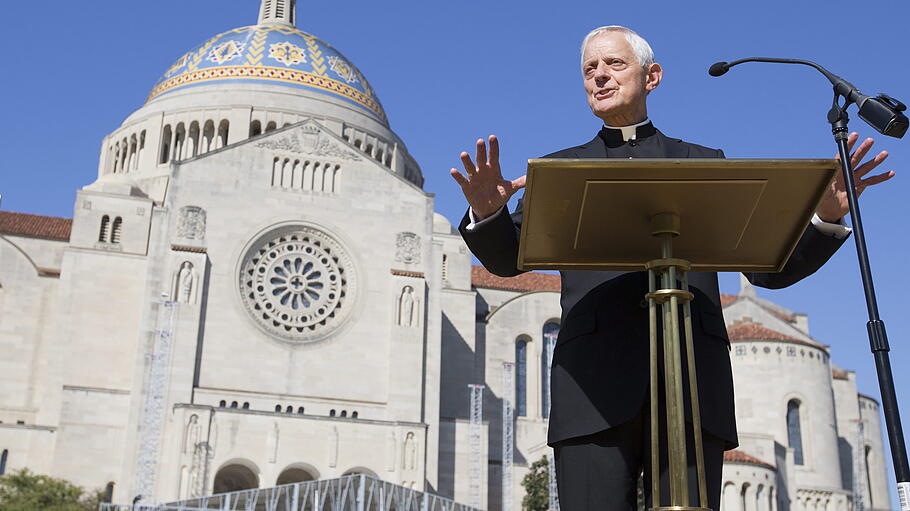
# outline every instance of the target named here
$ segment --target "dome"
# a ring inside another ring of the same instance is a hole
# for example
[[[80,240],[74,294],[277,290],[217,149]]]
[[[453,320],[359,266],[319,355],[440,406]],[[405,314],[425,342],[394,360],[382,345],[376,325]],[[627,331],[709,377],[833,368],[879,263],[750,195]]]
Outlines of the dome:
[[[260,24],[237,28],[218,34],[181,56],[164,74],[155,85],[148,97],[147,103],[176,90],[210,84],[239,83],[268,84],[309,90],[339,98],[358,107],[362,111],[387,126],[387,117],[375,93],[359,70],[338,51],[318,38],[286,24],[263,23],[260,19]]]

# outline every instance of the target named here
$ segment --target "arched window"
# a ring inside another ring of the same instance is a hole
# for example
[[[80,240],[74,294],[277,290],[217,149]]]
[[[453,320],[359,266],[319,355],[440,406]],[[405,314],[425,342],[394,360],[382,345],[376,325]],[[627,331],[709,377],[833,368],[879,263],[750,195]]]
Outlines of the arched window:
[[[249,136],[252,137],[260,135],[262,132],[261,124],[259,120],[255,120],[251,122]]]
[[[340,414],[340,417],[347,417],[347,412],[346,410],[342,410]]]
[[[527,416],[527,345],[528,343],[526,339],[519,338],[516,343],[515,348],[515,366],[516,370],[515,385],[515,410],[516,416]]]
[[[109,234],[110,224],[110,218],[108,215],[104,215],[101,220],[98,242],[107,242]]]
[[[234,408],[234,409],[238,408],[238,404],[239,405],[237,401],[232,401],[230,408]]]
[[[226,407],[226,402],[225,400],[221,400],[219,403],[219,407]]]
[[[207,152],[212,149],[212,144],[214,137],[214,124],[212,120],[207,120],[204,125],[203,133],[202,138],[202,147],[200,151],[202,153]]]
[[[122,217],[116,217],[113,222],[111,232],[110,242],[116,244],[120,243],[121,234],[122,226]]]
[[[293,406],[289,405],[288,405],[285,410],[285,413],[289,414],[293,413]]]
[[[185,145],[186,135],[186,129],[184,123],[177,123],[173,153],[171,159],[177,161],[183,159],[183,150]]]
[[[3,476],[5,473],[8,457],[8,450],[4,449],[0,455],[0,476]]]
[[[267,133],[273,131],[277,128],[276,123],[273,121],[267,123],[265,131]]]
[[[297,414],[302,415],[304,414],[305,408],[301,406],[297,408]]]
[[[251,409],[250,408],[250,403],[248,402],[244,402],[242,406],[242,409],[247,410]]]
[[[551,402],[550,397],[550,369],[552,357],[551,351],[555,346],[556,340],[559,330],[559,324],[551,322],[547,322],[543,328],[543,340],[541,352],[541,397],[542,403],[541,412],[543,418],[548,418],[549,416]]]
[[[358,418],[359,414],[357,411],[353,411],[351,415],[352,418]]]
[[[794,448],[794,463],[797,465],[804,465],[804,456],[801,435],[800,404],[798,400],[793,399],[788,402],[787,407],[787,425],[788,441],[789,447]]]
[[[193,121],[190,125],[189,133],[188,135],[186,157],[195,157],[199,152],[200,129],[198,121]]]
[[[277,404],[274,411],[277,413],[280,413],[282,410],[282,408],[280,404]]]
[[[112,501],[115,482],[108,482],[105,487],[104,494],[102,500],[103,503],[111,503]]]
[[[229,120],[222,120],[219,124],[216,146],[216,148],[220,148],[225,146],[228,144],[229,126]]]
[[[172,140],[172,130],[170,125],[165,125],[162,132],[161,143],[161,149],[159,159],[159,164],[163,164],[169,161]]]
[[[335,409],[331,409],[329,415],[331,417],[335,417],[336,413],[336,411]]]

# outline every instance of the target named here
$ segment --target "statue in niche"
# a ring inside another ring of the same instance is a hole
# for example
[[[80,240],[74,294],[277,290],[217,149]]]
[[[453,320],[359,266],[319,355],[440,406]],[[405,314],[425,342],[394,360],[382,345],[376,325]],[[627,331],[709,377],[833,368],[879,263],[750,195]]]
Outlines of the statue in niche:
[[[388,435],[387,444],[387,470],[391,472],[395,470],[396,447],[397,441],[396,436],[394,431],[390,431]]]
[[[415,438],[413,432],[408,432],[403,445],[402,462],[402,470],[416,470],[417,466],[417,450]]]
[[[412,286],[406,285],[402,290],[398,300],[398,319],[397,324],[401,326],[409,327],[417,325],[419,304]]]
[[[196,285],[196,278],[194,268],[192,263],[188,261],[184,261],[181,265],[175,277],[174,290],[172,295],[177,302],[185,304],[190,304],[194,302],[194,293]]]
[[[400,232],[396,238],[396,261],[403,262],[407,264],[416,264],[420,262],[420,238],[417,234],[410,232]]]
[[[337,463],[339,444],[339,437],[337,427],[333,427],[332,431],[330,434],[328,445],[328,461],[329,467],[333,468],[336,467]]]
[[[183,450],[184,453],[193,452],[199,440],[200,431],[201,427],[198,421],[198,414],[192,414],[188,421],[185,432]]]
[[[204,241],[205,237],[206,223],[206,212],[203,208],[196,206],[183,206],[179,211],[177,230],[177,236],[187,240]]]

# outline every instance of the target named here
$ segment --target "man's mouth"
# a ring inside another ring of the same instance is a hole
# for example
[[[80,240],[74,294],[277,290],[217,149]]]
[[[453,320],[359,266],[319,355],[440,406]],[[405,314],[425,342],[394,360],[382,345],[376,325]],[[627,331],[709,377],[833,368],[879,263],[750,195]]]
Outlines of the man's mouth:
[[[603,99],[611,97],[617,90],[618,89],[605,89],[595,92],[594,95],[595,99]]]

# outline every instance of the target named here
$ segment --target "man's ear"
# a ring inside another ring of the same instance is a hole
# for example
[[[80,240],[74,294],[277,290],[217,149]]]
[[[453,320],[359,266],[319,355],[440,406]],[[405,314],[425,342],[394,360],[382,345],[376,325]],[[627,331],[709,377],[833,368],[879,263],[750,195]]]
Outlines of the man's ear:
[[[645,89],[649,92],[655,89],[659,85],[662,80],[662,75],[663,73],[662,68],[659,64],[655,62],[650,65],[646,71]]]

